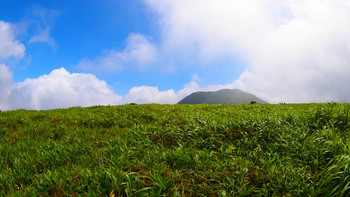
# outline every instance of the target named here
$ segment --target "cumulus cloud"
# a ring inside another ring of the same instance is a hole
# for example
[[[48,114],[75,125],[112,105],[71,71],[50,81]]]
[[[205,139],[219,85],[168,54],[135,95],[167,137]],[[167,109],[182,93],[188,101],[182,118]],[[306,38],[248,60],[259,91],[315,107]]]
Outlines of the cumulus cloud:
[[[40,110],[44,109],[63,108],[75,106],[109,105],[121,104],[122,98],[114,93],[112,89],[105,82],[100,80],[91,74],[79,73],[70,73],[63,68],[53,70],[50,74],[41,76],[34,79],[26,79],[25,81],[18,83],[14,83],[12,80],[12,74],[6,65],[2,64],[0,66],[0,92],[2,95],[0,101],[0,107],[5,110],[22,108],[27,109],[33,109]]]
[[[201,91],[214,91],[226,88],[233,88],[229,85],[225,86],[221,85],[212,85],[204,87],[200,87],[198,83],[194,81],[184,85],[182,89],[176,92],[172,89],[161,91],[157,87],[145,86],[140,86],[131,88],[128,93],[125,97],[125,103],[134,103],[143,104],[148,103],[171,104],[177,104],[180,100],[194,92]]]
[[[130,67],[137,70],[143,70],[149,67],[153,63],[157,60],[158,53],[156,46],[152,44],[149,40],[149,38],[141,34],[136,34],[134,33],[129,35],[126,41],[126,48],[122,51],[118,51],[112,50],[108,52],[105,52],[102,56],[97,58],[93,60],[85,59],[81,60],[78,64],[79,67],[85,70],[98,70],[119,71],[127,68],[125,67]]]
[[[14,35],[13,30],[10,24],[6,22],[0,20],[0,60],[5,60],[9,58],[10,57],[15,57],[22,58],[25,54],[25,48],[23,44],[16,40]]]
[[[127,103],[139,103],[137,104],[154,103],[164,104],[171,103],[176,103],[177,99],[177,94],[172,89],[164,91],[159,91],[158,88],[159,87],[142,86],[138,86],[140,87],[134,87],[130,89],[128,94],[125,97],[126,104]]]
[[[5,64],[0,64],[0,103],[0,109],[6,109],[9,104],[9,99],[12,86],[12,73],[9,69]]]
[[[340,101],[350,101],[350,72],[350,3],[346,0],[321,0],[289,1],[267,0],[223,0],[219,1],[203,0],[176,1],[170,0],[145,0],[145,2],[158,16],[164,47],[175,53],[187,53],[196,55],[201,62],[218,59],[223,57],[230,58],[235,58],[239,57],[247,64],[245,70],[232,86],[254,93],[271,102],[299,102]]]

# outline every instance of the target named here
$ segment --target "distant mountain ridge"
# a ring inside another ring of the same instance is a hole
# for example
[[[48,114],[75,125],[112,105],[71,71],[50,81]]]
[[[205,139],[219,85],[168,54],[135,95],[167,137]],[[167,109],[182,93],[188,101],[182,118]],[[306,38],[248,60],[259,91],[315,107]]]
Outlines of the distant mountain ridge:
[[[211,92],[212,91],[206,92],[195,92],[178,102],[178,104],[235,104],[250,103],[254,101],[261,104],[266,104],[267,102],[259,98],[252,94],[243,91],[238,89],[222,89],[222,90]]]

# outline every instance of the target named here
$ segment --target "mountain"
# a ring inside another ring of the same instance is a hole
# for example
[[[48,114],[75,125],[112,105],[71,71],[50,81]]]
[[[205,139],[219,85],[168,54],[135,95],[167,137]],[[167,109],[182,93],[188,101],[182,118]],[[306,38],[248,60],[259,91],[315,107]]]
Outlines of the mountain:
[[[195,92],[181,100],[178,104],[234,104],[251,103],[253,100],[257,103],[266,104],[267,102],[259,98],[252,94],[242,91],[238,89],[223,89],[218,91],[212,92]]]

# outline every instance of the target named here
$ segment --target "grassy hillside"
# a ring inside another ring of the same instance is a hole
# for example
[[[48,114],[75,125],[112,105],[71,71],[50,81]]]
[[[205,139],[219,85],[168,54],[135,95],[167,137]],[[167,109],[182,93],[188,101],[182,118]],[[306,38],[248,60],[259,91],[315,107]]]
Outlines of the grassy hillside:
[[[252,94],[243,91],[238,89],[222,89],[222,90],[211,92],[195,92],[181,100],[178,104],[241,104],[254,102],[262,104],[267,104],[267,102],[259,98]]]
[[[0,196],[181,196],[225,196],[242,195],[283,196],[349,196],[350,178],[350,151],[349,104],[324,104],[262,105],[257,104],[229,105],[130,105],[106,107],[75,108],[45,111],[30,111],[20,110],[0,113]]]

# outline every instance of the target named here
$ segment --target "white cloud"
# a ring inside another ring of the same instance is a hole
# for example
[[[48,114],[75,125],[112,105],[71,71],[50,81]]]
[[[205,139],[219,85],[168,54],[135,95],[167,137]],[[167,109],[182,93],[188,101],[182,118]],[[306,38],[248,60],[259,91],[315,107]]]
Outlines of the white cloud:
[[[0,60],[5,60],[9,58],[10,57],[15,57],[22,58],[25,54],[25,49],[24,45],[19,42],[20,41],[15,40],[14,34],[12,28],[10,24],[6,22],[0,20]]]
[[[196,73],[192,75],[192,80],[195,81],[200,81],[201,79],[197,73]]]
[[[193,81],[187,84],[180,90],[176,92],[172,89],[161,91],[157,87],[145,86],[134,87],[130,89],[124,100],[121,96],[116,95],[108,86],[105,81],[98,80],[95,75],[82,73],[70,73],[63,68],[53,70],[50,74],[41,76],[33,79],[27,79],[19,84],[12,81],[13,74],[6,65],[0,63],[0,95],[0,110],[26,109],[45,110],[43,109],[65,108],[75,106],[111,105],[127,103],[137,103],[141,104],[148,103],[171,104],[175,104],[185,97],[196,91],[214,91],[226,88],[232,88],[232,86],[213,85],[204,87],[200,87],[197,82]]]
[[[350,101],[350,87],[346,84],[350,84],[350,6],[346,5],[344,1],[311,1],[307,3],[293,5],[291,10],[295,17],[288,22],[289,23],[276,29],[272,32],[256,46],[256,51],[251,59],[252,67],[247,69],[236,82],[237,86],[263,94],[271,100],[277,102],[281,100],[289,102],[303,102],[336,101]]]
[[[184,86],[182,89],[176,92],[172,89],[167,90],[163,91],[159,91],[158,87],[144,86],[134,87],[130,89],[128,94],[125,97],[125,102],[128,103],[134,103],[143,104],[148,103],[171,104],[175,104],[179,102],[180,100],[194,92],[201,91],[214,91],[226,88],[232,88],[232,86],[228,85],[229,86],[217,85],[212,85],[205,87],[200,87],[196,82],[192,81]]]
[[[350,101],[350,72],[350,5],[348,0],[316,0],[294,1],[262,0],[189,0],[185,1],[165,0],[144,0],[159,17],[159,23],[162,33],[164,48],[175,53],[184,53],[194,55],[202,62],[223,58],[232,58],[241,57],[247,64],[246,69],[232,86],[246,90],[273,102],[315,102],[332,100],[337,101]]]
[[[119,71],[125,69],[130,66],[132,69],[141,70],[147,69],[150,65],[156,61],[158,55],[157,49],[149,40],[146,36],[139,34],[133,34],[135,33],[129,35],[126,41],[126,48],[122,51],[118,51],[112,50],[93,60],[83,59],[78,64],[79,67],[85,70],[98,70]]]
[[[29,19],[27,19],[23,22],[21,23],[27,23],[25,26],[29,25],[33,27],[30,27],[35,29],[35,33],[30,39],[28,43],[31,44],[40,43],[44,43],[48,44],[55,49],[57,48],[56,42],[54,40],[51,36],[50,33],[51,30],[54,25],[56,19],[59,15],[59,12],[55,11],[56,10],[51,10],[38,6],[34,6],[31,10],[29,16],[28,14]],[[29,27],[24,28],[25,29]]]
[[[51,38],[50,33],[50,29],[48,26],[46,29],[42,30],[37,34],[32,37],[29,41],[29,44],[40,43],[47,43],[54,48],[56,48],[57,47],[55,41]]]
[[[0,64],[0,103],[0,110],[2,109],[6,109],[9,104],[9,98],[12,86],[12,73],[9,69],[5,64]]]
[[[174,91],[174,90],[159,91],[157,87],[143,86],[139,86],[141,87],[134,87],[130,89],[128,94],[125,97],[126,104],[127,103],[136,103],[140,104],[151,103],[157,103],[161,104],[176,103],[177,99],[177,95]]]
[[[105,81],[101,81],[92,74],[76,73],[70,73],[63,68],[54,70],[48,75],[44,75],[34,79],[27,79],[23,82],[17,83],[12,83],[12,74],[7,67],[3,63],[0,67],[0,84],[2,96],[0,100],[0,107],[5,110],[22,108],[27,109],[34,109],[39,110],[43,109],[64,108],[74,106],[110,105],[121,104],[122,98],[114,93],[108,86]]]

